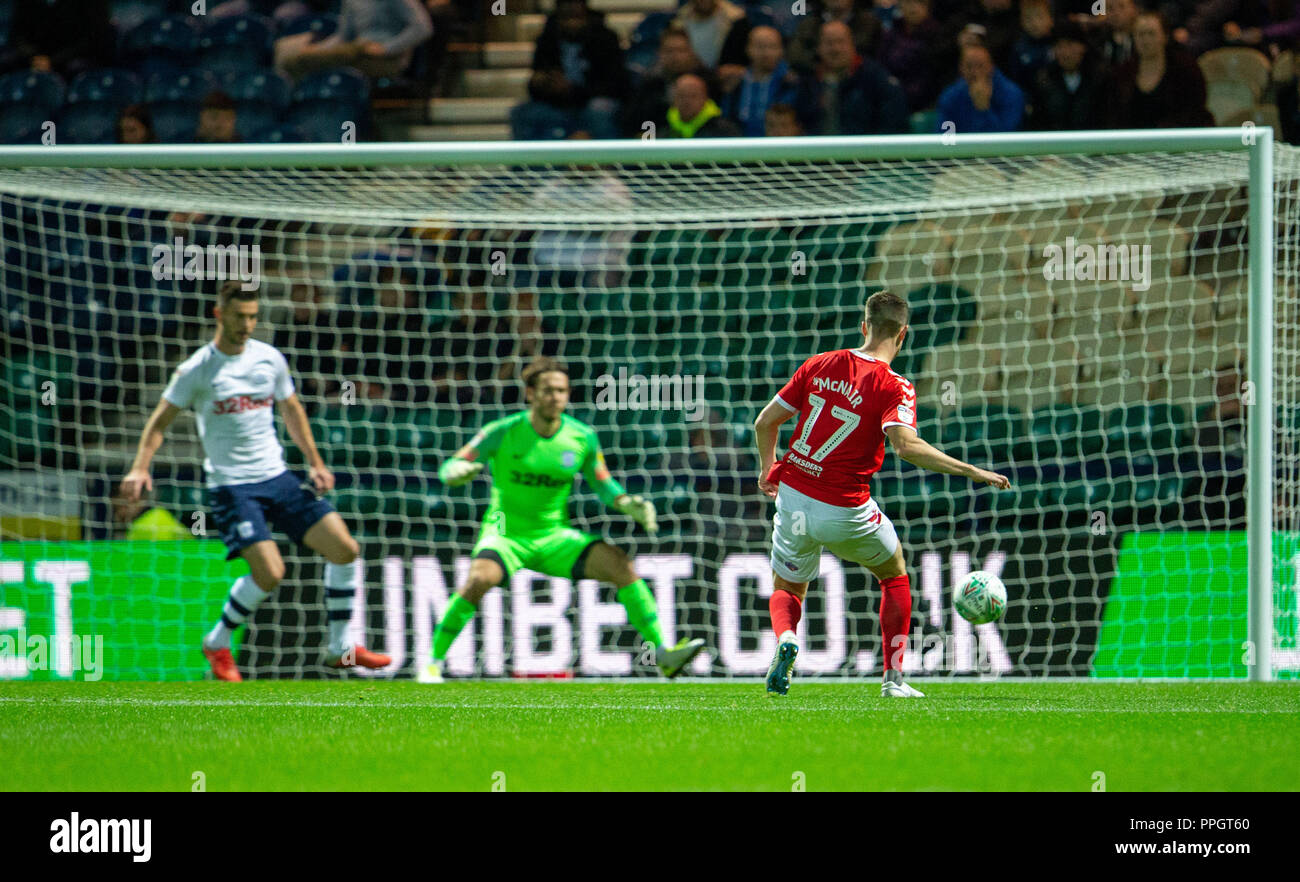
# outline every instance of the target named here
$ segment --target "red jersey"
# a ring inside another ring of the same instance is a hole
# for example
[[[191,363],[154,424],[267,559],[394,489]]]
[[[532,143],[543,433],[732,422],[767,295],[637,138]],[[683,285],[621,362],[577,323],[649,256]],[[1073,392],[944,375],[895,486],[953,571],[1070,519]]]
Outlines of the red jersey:
[[[798,415],[795,433],[785,456],[773,468],[767,479],[775,483],[781,483],[822,502],[843,507],[858,507],[870,499],[869,478],[883,466],[885,428],[894,424],[916,428],[916,397],[912,383],[889,369],[889,365],[857,350],[845,349],[818,354],[804,362],[777,395],[776,401]]]

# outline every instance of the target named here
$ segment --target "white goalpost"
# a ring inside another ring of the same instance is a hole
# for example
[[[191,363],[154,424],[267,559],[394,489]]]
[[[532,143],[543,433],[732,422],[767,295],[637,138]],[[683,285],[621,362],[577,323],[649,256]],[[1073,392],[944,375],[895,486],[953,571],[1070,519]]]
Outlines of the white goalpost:
[[[766,614],[771,506],[757,491],[752,419],[805,358],[856,344],[865,297],[885,287],[909,299],[913,328],[895,368],[917,386],[919,434],[952,454],[1013,476],[1005,493],[917,471],[889,453],[871,489],[906,543],[914,597],[910,675],[1288,680],[1299,673],[1297,569],[1300,565],[1300,152],[1249,125],[1243,129],[567,143],[0,147],[0,634],[102,639],[107,678],[186,679],[204,675],[197,646],[242,563],[228,563],[208,513],[194,421],[178,420],[154,463],[155,494],[135,508],[113,498],[143,424],[175,365],[211,337],[211,304],[225,279],[261,292],[260,337],[284,351],[337,487],[330,498],[361,541],[365,579],[352,627],[395,660],[385,676],[410,676],[427,655],[431,632],[461,578],[488,498],[488,478],[451,490],[437,480],[436,467],[486,422],[524,407],[518,372],[535,355],[559,357],[572,371],[572,415],[595,427],[615,478],[659,507],[662,529],[653,539],[623,522],[580,484],[570,505],[575,523],[633,551],[667,628],[707,639],[692,676],[761,675],[774,649]],[[517,573],[488,599],[448,656],[448,671],[463,676],[652,676],[608,586]],[[801,676],[857,677],[879,672],[878,586],[861,568],[827,557],[809,596]],[[282,541],[290,573],[241,635],[240,666],[252,677],[323,676],[324,609],[319,560]],[[1002,620],[974,628],[951,611],[951,588],[973,568],[999,572],[1010,598]],[[0,658],[0,677],[82,677],[69,653],[42,669]]]

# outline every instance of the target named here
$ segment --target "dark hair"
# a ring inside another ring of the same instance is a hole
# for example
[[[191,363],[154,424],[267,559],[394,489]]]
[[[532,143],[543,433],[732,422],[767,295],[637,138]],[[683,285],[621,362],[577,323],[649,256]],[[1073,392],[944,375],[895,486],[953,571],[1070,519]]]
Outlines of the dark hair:
[[[881,290],[871,295],[866,302],[866,319],[872,339],[881,339],[896,336],[908,322],[910,315],[910,308],[903,298],[887,290]]]
[[[215,90],[208,93],[204,98],[201,105],[201,110],[222,110],[235,111],[237,108],[235,101],[226,92],[219,90]]]
[[[223,282],[219,290],[218,297],[218,305],[224,308],[231,300],[250,301],[255,301],[259,299],[258,289],[245,290],[241,281],[233,279]]]
[[[568,377],[568,369],[562,362],[547,356],[537,356],[523,370],[521,375],[526,388],[534,388],[541,375],[551,372],[559,372]]]
[[[126,119],[136,119],[147,131],[147,142],[151,143],[157,141],[152,120],[152,115],[147,105],[140,102],[126,106],[119,115],[115,125],[115,132],[117,140],[121,143],[122,133],[122,122]]]

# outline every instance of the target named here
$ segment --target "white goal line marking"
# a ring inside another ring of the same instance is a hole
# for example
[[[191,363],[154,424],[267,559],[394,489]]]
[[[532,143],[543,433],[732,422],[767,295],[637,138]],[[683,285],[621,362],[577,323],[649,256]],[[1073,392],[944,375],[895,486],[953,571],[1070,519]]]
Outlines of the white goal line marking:
[[[559,703],[519,702],[512,703],[418,702],[311,700],[296,701],[272,699],[126,699],[75,697],[51,699],[33,696],[0,696],[0,704],[71,704],[128,707],[217,707],[319,708],[444,709],[474,711],[582,710],[591,711],[736,712],[778,706],[766,700],[758,701],[752,706],[688,704],[682,705],[650,704]],[[1285,715],[1300,713],[1296,711],[1260,709],[1199,708],[1147,708],[1023,707],[1001,702],[996,706],[954,706],[940,698],[911,703],[941,711],[972,713],[1151,714],[1155,713]],[[880,705],[867,704],[803,706],[790,703],[791,709],[801,712],[828,712],[879,711],[883,706],[896,707],[897,699],[880,699]]]

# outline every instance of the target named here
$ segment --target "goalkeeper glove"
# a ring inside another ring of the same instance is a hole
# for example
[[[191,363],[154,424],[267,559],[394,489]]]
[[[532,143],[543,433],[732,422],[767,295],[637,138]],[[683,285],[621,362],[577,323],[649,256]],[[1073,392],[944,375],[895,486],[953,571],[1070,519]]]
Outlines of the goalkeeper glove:
[[[617,510],[631,518],[643,527],[650,534],[655,534],[658,529],[656,508],[653,503],[640,496],[624,494],[614,501],[614,505]]]
[[[476,463],[460,458],[453,458],[443,465],[440,471],[440,477],[445,484],[452,487],[460,486],[470,481],[482,471],[483,463]]]

